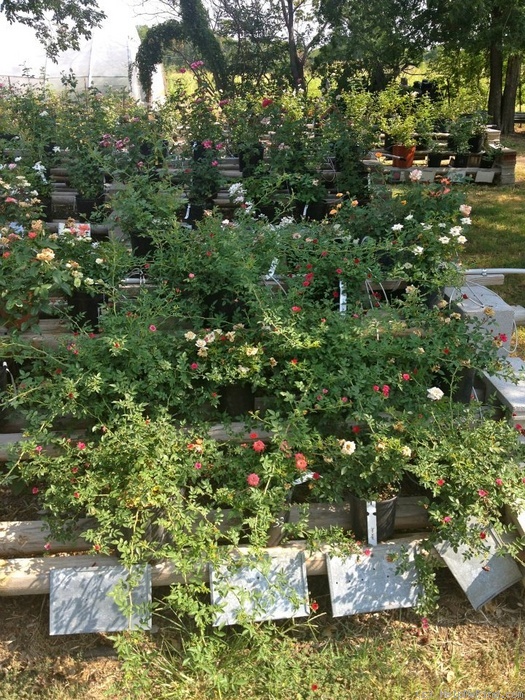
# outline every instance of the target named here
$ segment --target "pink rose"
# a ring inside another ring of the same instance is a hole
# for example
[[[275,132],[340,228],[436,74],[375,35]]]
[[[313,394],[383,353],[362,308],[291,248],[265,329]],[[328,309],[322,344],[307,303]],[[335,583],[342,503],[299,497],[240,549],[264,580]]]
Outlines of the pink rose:
[[[248,475],[246,479],[248,486],[252,487],[256,487],[260,484],[260,479],[258,475],[254,473],[252,473]]]

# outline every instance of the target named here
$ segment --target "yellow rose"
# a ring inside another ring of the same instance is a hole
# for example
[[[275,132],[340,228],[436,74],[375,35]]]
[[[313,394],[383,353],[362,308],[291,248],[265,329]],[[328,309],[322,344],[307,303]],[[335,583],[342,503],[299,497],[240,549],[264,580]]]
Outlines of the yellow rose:
[[[55,258],[55,254],[53,250],[49,248],[45,248],[43,249],[38,254],[37,252],[36,258],[41,261],[46,262],[50,262]]]

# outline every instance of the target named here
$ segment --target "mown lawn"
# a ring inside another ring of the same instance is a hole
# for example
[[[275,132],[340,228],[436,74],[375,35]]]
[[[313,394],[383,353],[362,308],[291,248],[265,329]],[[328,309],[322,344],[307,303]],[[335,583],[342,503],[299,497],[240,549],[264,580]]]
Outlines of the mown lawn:
[[[513,137],[504,139],[504,144],[518,150],[518,165],[516,171],[516,184],[508,186],[474,185],[469,189],[468,200],[472,207],[472,225],[467,233],[468,241],[462,261],[466,268],[525,268],[525,132],[520,132]],[[504,286],[495,289],[509,304],[525,305],[525,275],[506,275]]]

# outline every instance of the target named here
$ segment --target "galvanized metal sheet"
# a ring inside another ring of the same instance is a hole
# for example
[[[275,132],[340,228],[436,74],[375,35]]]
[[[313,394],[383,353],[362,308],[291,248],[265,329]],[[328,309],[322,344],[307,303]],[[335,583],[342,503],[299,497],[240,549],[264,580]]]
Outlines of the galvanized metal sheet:
[[[132,610],[129,616],[119,608],[111,594],[117,585],[128,580],[130,573],[124,566],[102,566],[98,567],[75,567],[50,570],[50,635],[56,635],[107,632],[151,628],[151,581],[149,565],[133,572],[133,588],[130,594]]]
[[[334,617],[392,609],[413,607],[417,602],[420,591],[414,560],[416,545],[405,546],[390,544],[381,544],[364,550],[361,554],[351,555],[345,558],[327,555],[326,559],[332,607],[332,613]],[[405,548],[408,565],[407,570],[402,573],[396,571],[400,563],[398,557]]]
[[[522,579],[522,575],[515,561],[508,555],[498,554],[499,540],[492,530],[488,529],[483,543],[486,548],[486,554],[468,558],[464,558],[468,548],[462,546],[455,552],[449,542],[438,543],[435,548],[449,568],[472,605],[477,610],[493,598]]]
[[[231,564],[222,566],[216,569],[210,565],[210,586],[212,603],[222,607],[214,622],[215,626],[236,624],[244,615],[255,621],[301,617],[309,615],[306,563],[303,552],[282,552],[276,553],[265,553],[258,557],[244,557],[235,559]]]

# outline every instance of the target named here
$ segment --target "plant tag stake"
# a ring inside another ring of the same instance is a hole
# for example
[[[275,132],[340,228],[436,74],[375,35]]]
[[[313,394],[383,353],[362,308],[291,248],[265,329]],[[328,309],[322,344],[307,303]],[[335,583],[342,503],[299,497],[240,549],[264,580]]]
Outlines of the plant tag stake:
[[[191,204],[188,204],[186,210],[184,218],[185,220],[189,218],[191,208]]]
[[[375,501],[367,501],[366,505],[367,513],[367,527],[368,543],[371,545],[377,545],[377,509]]]
[[[273,278],[275,274],[275,272],[277,268],[278,262],[278,258],[274,258],[272,261],[270,268],[266,276],[265,275],[265,279],[269,280]]]
[[[340,313],[345,313],[347,309],[347,297],[344,286],[342,282],[343,281],[339,281],[339,309]]]
[[[308,210],[308,204],[305,204],[304,209],[303,207],[302,217],[305,218],[307,214]]]

